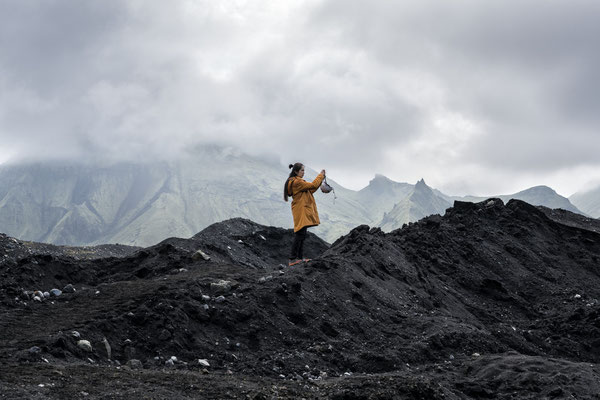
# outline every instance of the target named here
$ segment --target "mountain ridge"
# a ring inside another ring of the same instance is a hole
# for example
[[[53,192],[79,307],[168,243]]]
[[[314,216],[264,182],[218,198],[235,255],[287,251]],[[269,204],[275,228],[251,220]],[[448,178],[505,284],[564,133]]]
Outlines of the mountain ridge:
[[[287,170],[273,160],[267,161],[247,155],[234,149],[213,147],[199,150],[178,161],[148,163],[103,165],[58,163],[0,167],[0,230],[22,239],[69,245],[90,245],[107,243],[148,246],[171,236],[189,237],[213,223],[235,217],[248,218],[267,225],[289,227],[293,223],[288,203],[283,202],[282,193]],[[424,180],[414,184],[396,182],[378,173],[364,188],[358,191],[348,190],[329,177],[328,182],[336,189],[337,200],[318,191],[315,195],[322,224],[310,230],[331,243],[355,227],[364,224],[380,226],[389,231],[430,214],[442,214],[454,199],[463,200],[470,199],[447,196],[435,189],[418,199],[414,191]],[[578,212],[568,201],[551,190],[532,188],[515,194],[520,198],[554,208],[559,207]],[[316,176],[316,172],[307,167],[306,179]],[[505,202],[512,196],[500,196]],[[481,200],[472,196],[471,201]]]

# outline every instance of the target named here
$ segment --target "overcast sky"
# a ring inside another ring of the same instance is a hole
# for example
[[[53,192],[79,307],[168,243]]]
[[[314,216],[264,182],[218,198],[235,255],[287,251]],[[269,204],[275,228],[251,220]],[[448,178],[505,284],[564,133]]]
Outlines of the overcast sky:
[[[517,0],[395,1],[383,0],[164,1],[120,0],[0,0],[0,162],[28,159],[173,157],[196,143],[233,144],[252,154],[277,154],[285,165],[298,160],[316,170],[327,169],[330,177],[349,188],[360,189],[378,172],[397,181],[413,183],[423,177],[428,184],[450,194],[502,195],[544,183],[566,196],[592,183],[600,183],[600,1]]]

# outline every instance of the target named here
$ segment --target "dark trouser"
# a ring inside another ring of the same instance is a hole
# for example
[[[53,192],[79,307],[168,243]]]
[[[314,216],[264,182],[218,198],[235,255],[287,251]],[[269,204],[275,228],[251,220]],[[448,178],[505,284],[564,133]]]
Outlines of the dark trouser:
[[[307,234],[307,228],[309,227],[305,227],[294,233],[294,240],[292,246],[291,252],[290,259],[303,259],[303,244]]]

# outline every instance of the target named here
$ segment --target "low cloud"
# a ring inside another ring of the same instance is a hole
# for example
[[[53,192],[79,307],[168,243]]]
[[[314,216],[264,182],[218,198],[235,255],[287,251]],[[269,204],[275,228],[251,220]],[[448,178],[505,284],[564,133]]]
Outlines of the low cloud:
[[[525,3],[500,1],[418,2],[359,1],[213,2],[205,1],[145,2],[116,0],[101,2],[2,2],[0,15],[0,159],[96,159],[109,160],[174,157],[194,145],[211,143],[234,145],[254,155],[277,154],[284,164],[300,160],[316,169],[326,168],[348,187],[361,188],[375,172],[409,183],[425,176],[428,183],[452,190],[516,190],[516,184],[543,181],[562,192],[576,190],[570,171],[597,171],[599,87],[595,76],[600,64],[595,42],[599,34],[600,5],[578,0],[567,3],[536,0]]]

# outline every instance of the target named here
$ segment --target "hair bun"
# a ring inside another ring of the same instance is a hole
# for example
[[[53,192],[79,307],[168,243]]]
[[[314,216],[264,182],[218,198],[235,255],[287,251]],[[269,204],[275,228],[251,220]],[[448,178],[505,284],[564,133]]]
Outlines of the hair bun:
[[[287,168],[292,169],[293,168],[293,164],[289,164],[289,167]]]

